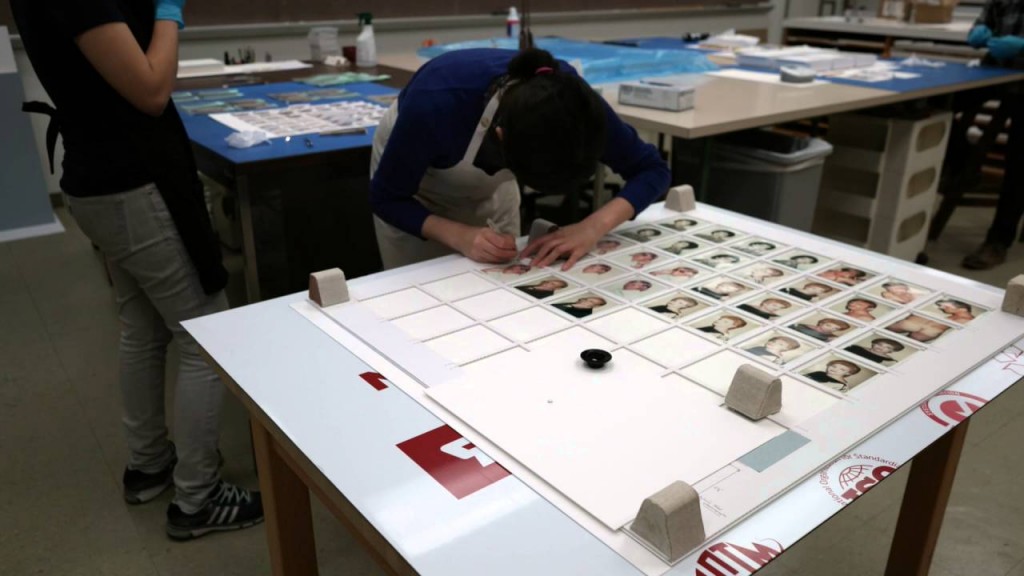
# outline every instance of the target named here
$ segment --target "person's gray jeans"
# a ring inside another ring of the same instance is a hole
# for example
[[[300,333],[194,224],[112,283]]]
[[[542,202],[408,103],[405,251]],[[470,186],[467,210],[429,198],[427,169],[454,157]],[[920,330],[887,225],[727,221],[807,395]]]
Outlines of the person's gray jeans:
[[[123,421],[130,455],[128,467],[152,474],[165,468],[174,457],[165,418],[165,364],[167,347],[173,336],[177,341],[180,359],[174,409],[174,423],[178,462],[174,472],[176,491],[174,502],[187,514],[198,510],[219,481],[218,429],[224,389],[216,373],[202,360],[197,343],[181,326],[182,321],[228,309],[224,292],[206,295],[159,191],[153,184],[125,192],[106,196],[68,199],[77,224],[107,258],[117,300],[121,325],[120,354],[120,378],[124,408]]]

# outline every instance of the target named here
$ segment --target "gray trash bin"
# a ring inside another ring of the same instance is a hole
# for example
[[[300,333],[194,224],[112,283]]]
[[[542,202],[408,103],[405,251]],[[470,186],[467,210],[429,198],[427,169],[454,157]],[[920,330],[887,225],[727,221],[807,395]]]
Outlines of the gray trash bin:
[[[815,138],[802,150],[787,154],[717,142],[713,150],[706,202],[714,205],[809,232],[813,222],[825,157],[832,153],[833,147],[823,140]]]

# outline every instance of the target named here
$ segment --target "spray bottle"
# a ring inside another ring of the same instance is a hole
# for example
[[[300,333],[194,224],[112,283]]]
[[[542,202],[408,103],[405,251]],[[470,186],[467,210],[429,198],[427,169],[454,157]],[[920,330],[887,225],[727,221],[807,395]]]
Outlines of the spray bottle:
[[[372,13],[366,12],[357,14],[361,26],[361,30],[356,40],[356,65],[359,67],[373,67],[377,65],[377,58],[374,31],[372,25]]]
[[[521,29],[520,19],[516,7],[510,7],[506,22],[506,31],[507,37],[515,39],[519,37]]]

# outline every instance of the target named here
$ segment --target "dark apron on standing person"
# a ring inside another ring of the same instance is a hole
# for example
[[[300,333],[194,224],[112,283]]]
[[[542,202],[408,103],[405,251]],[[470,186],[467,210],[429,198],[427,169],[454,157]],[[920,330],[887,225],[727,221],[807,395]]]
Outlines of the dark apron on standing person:
[[[214,294],[226,287],[228,275],[223,265],[219,241],[213,229],[206,205],[203,186],[199,179],[189,139],[176,136],[185,134],[184,124],[170,103],[171,110],[155,118],[139,116],[133,129],[128,136],[134,148],[138,151],[147,171],[165,203],[188,255],[197,271],[203,289],[206,294]],[[51,105],[41,102],[28,102],[23,105],[24,112],[45,114],[51,118],[47,131],[47,149],[51,175],[54,170],[54,156],[57,138],[60,132],[60,112]]]

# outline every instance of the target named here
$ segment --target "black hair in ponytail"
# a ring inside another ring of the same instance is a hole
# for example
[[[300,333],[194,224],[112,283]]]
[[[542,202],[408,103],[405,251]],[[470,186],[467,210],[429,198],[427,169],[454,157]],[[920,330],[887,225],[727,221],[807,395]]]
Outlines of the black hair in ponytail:
[[[544,192],[564,192],[587,181],[595,172],[599,158],[603,155],[606,141],[606,113],[602,99],[584,80],[575,74],[561,70],[559,64],[548,51],[527,48],[509,62],[507,82],[497,113],[497,124],[502,130],[502,150],[506,165],[523,184]]]

